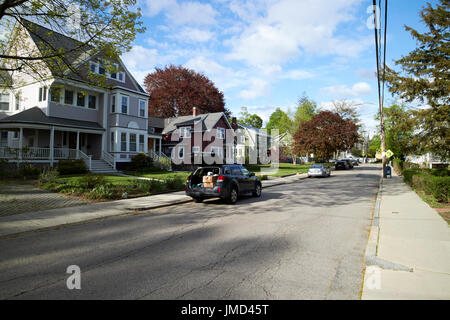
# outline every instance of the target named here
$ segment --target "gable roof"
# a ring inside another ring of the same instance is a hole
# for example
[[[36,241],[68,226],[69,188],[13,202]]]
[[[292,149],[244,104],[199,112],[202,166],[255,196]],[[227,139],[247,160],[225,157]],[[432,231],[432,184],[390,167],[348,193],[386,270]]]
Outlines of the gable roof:
[[[53,30],[22,18],[21,22],[29,34],[31,38],[41,53],[52,52],[56,50],[62,50],[67,53],[61,58],[65,61],[63,65],[56,59],[47,59],[45,61],[53,76],[60,77],[67,77],[67,64],[78,72],[70,72],[70,78],[74,80],[86,82],[86,74],[79,70],[81,65],[86,63],[95,56],[100,59],[103,55],[94,47]],[[134,78],[120,59],[118,62],[123,68],[129,78],[136,88],[138,92],[148,95],[142,87]],[[114,80],[107,79],[107,83],[111,84],[113,88],[121,88],[128,89]],[[87,66],[84,72],[87,72],[88,68]]]
[[[50,125],[68,127],[89,129],[100,130],[104,131],[105,129],[101,127],[98,123],[94,122],[85,121],[62,118],[54,117],[50,117],[45,114],[39,107],[34,107],[29,109],[28,109],[0,120],[0,124],[5,123],[37,124]]]
[[[164,127],[163,134],[170,133],[177,129],[178,127],[183,126],[189,126],[194,125],[195,122],[201,121],[202,127],[202,131],[211,130],[215,125],[221,118],[225,116],[223,112],[218,112],[216,113],[212,113],[196,115],[195,117],[192,115],[186,116],[182,116],[164,119],[165,126]]]
[[[244,128],[250,130],[255,131],[257,134],[265,136],[270,136],[267,131],[254,127],[250,125],[239,123],[237,123],[238,127]]]

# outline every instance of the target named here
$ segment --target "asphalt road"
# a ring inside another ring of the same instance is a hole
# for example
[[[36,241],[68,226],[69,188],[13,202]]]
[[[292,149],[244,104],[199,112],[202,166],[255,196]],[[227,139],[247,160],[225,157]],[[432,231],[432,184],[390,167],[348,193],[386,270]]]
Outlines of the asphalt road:
[[[246,197],[233,206],[212,200],[199,204],[192,203],[44,231],[27,233],[14,238],[0,239],[0,299],[359,299],[364,267],[363,260],[381,168],[373,166],[362,166],[350,171],[333,172],[331,178],[302,180],[301,182],[264,189],[261,199]],[[69,275],[65,271],[70,264],[81,268],[81,290],[68,290],[66,284]]]

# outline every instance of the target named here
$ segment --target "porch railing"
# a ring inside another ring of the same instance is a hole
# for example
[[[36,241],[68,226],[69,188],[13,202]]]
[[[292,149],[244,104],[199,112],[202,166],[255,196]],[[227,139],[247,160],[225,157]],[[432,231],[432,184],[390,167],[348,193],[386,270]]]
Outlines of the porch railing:
[[[112,166],[113,169],[116,169],[116,161],[114,156],[109,153],[105,151],[102,151],[102,157],[104,161],[105,161]]]

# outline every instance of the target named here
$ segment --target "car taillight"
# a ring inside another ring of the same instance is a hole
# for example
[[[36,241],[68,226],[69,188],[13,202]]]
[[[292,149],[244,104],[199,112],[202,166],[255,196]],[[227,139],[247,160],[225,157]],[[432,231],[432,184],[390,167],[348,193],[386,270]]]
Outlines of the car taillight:
[[[225,176],[219,176],[217,182],[222,182],[227,178]]]
[[[187,182],[190,181],[190,176],[187,177]]]

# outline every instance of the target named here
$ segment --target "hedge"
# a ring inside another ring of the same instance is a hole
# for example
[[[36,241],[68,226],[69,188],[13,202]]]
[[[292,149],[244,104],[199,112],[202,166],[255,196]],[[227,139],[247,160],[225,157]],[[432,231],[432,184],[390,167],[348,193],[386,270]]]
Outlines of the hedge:
[[[436,200],[440,202],[449,202],[450,196],[450,170],[446,169],[408,169],[403,171],[404,181],[413,188],[425,192],[426,194],[433,195]]]
[[[59,174],[63,175],[78,174],[86,173],[88,171],[84,162],[82,159],[72,160],[68,159],[66,160],[59,160],[57,166],[56,166],[59,173]]]

